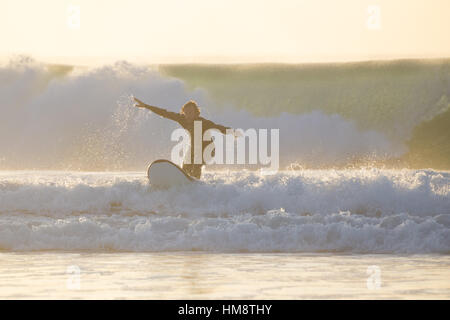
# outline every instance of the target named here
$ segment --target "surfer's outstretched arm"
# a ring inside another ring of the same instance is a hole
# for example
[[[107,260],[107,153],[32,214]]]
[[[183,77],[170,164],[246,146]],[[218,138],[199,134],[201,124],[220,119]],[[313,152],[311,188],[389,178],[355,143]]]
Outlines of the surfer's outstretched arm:
[[[208,129],[215,129],[221,132],[221,133],[225,135],[230,133],[234,135],[235,138],[241,137],[242,135],[240,131],[236,131],[235,129],[221,125],[215,123],[209,120],[205,120],[207,128]],[[229,132],[227,132],[227,130],[232,130]]]
[[[226,130],[229,129],[233,129],[225,126],[214,123],[213,121],[202,118],[204,128],[206,129],[204,130],[211,129],[215,129],[219,131],[223,134],[226,134]]]
[[[150,110],[155,113],[163,117],[171,120],[178,121],[180,120],[182,116],[179,113],[168,111],[164,109],[154,106],[152,106],[148,105],[136,98],[133,99],[137,102],[136,107],[149,109]]]

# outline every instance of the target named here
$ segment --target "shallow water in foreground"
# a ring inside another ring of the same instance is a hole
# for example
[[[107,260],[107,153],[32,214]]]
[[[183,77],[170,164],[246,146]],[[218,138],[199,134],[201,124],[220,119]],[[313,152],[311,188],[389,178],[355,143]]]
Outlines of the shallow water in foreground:
[[[0,253],[0,299],[91,299],[95,298],[106,299],[450,299],[450,255],[409,255],[405,256],[385,255],[288,254],[284,253],[221,254],[193,252],[189,253],[78,253],[56,252],[36,252],[32,253]]]

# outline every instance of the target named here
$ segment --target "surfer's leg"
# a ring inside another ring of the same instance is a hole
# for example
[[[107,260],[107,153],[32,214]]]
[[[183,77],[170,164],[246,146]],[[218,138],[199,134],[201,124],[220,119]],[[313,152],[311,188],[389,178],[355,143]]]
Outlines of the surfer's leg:
[[[182,169],[189,175],[195,178],[200,179],[203,165],[199,164],[183,164],[183,165]]]
[[[192,176],[198,179],[202,178],[201,177],[202,169],[203,165],[194,165],[193,172]]]
[[[189,175],[191,175],[191,165],[189,164],[183,164],[182,169]]]

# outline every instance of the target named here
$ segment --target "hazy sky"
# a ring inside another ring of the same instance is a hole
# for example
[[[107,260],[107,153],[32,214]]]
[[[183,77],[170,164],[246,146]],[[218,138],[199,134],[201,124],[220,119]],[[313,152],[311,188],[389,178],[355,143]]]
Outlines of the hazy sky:
[[[123,59],[134,62],[158,63],[163,62],[231,62],[268,61],[291,62],[359,60],[385,58],[396,58],[450,56],[450,0],[207,0],[0,0],[0,57],[4,59],[12,54],[27,54],[44,61],[91,64]]]

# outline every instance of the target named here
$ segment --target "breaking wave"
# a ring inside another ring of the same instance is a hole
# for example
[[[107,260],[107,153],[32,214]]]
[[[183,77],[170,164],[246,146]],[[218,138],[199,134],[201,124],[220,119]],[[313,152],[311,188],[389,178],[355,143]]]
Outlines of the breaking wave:
[[[131,173],[17,172],[3,172],[0,177],[0,249],[8,251],[52,250],[135,251],[189,251],[196,250],[218,252],[325,252],[376,253],[450,253],[450,174],[446,172],[415,170],[392,170],[362,169],[358,170],[307,170],[296,172],[283,172],[270,176],[262,176],[254,172],[206,172],[204,183],[184,188],[177,188],[165,191],[152,190],[143,174]]]
[[[29,58],[15,58],[0,68],[0,169],[75,170],[142,170],[149,161],[168,157],[175,142],[170,141],[170,132],[178,126],[143,110],[137,110],[131,106],[129,95],[134,95],[149,103],[175,111],[187,100],[194,99],[201,105],[203,114],[215,122],[234,127],[249,128],[280,128],[280,163],[283,168],[296,163],[302,168],[346,167],[357,164],[373,164],[450,169],[449,156],[441,156],[443,150],[449,150],[447,137],[450,125],[446,119],[435,130],[421,129],[423,124],[449,112],[450,64],[447,60],[420,62],[363,63],[334,65],[191,66],[165,66],[153,67],[132,65],[124,62],[92,69],[69,66],[44,65]]]

